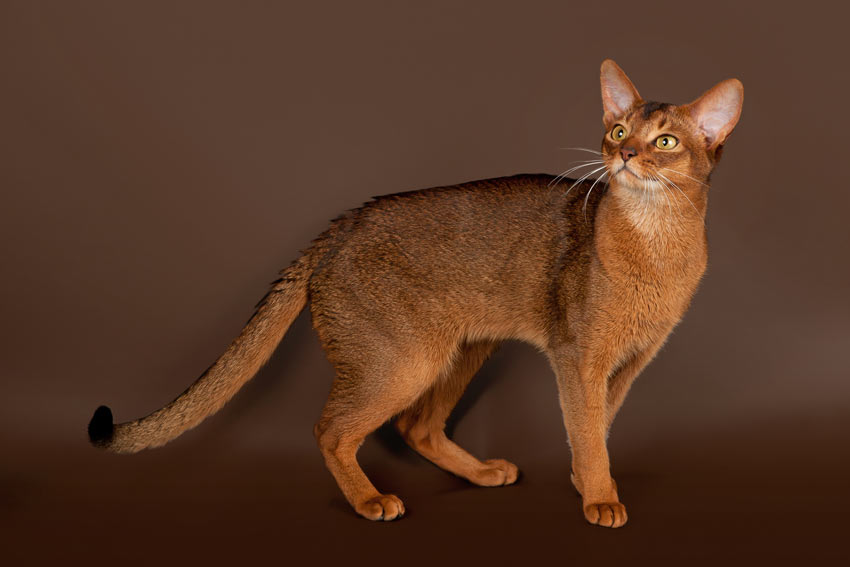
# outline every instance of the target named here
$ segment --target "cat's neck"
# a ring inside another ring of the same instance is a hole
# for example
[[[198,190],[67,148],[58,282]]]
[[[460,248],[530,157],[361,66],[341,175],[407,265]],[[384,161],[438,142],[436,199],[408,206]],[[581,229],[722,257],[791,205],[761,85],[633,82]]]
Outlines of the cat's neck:
[[[597,212],[597,246],[601,250],[637,262],[646,262],[651,265],[687,263],[706,256],[705,224],[708,196],[707,185],[696,182],[679,184],[674,188],[667,185],[653,184],[627,184],[612,180]]]
[[[694,226],[703,226],[707,209],[707,187],[693,183],[678,184],[674,187],[654,182],[631,184],[621,183],[615,180],[609,186],[608,193],[614,202],[617,211],[624,216],[637,231],[649,237],[693,230]]]

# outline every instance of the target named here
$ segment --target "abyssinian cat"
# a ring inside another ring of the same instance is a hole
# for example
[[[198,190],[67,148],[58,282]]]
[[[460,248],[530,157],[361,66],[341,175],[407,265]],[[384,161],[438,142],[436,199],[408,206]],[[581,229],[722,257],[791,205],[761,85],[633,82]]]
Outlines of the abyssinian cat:
[[[439,466],[480,486],[504,486],[517,481],[518,467],[503,459],[480,460],[445,436],[444,423],[475,372],[504,339],[529,341],[546,354],[555,373],[572,456],[572,482],[582,497],[584,515],[590,523],[619,528],[628,520],[611,475],[606,442],[608,430],[633,380],[657,352],[686,310],[707,264],[705,217],[709,177],[742,111],[743,87],[737,79],[724,80],[690,104],[680,106],[644,101],[622,70],[610,59],[601,65],[604,134],[598,159],[585,164],[601,176],[594,181],[544,175],[520,175],[380,197],[336,219],[275,282],[238,338],[196,382],[170,404],[141,419],[114,425],[110,408],[100,406],[89,424],[89,438],[97,446],[123,454],[163,445],[220,409],[265,363],[299,312],[310,301],[314,326],[337,375],[314,433],[328,467],[348,501],[360,515],[373,520],[393,520],[405,514],[400,498],[377,491],[358,465],[355,454],[366,436],[392,417],[409,446]]]

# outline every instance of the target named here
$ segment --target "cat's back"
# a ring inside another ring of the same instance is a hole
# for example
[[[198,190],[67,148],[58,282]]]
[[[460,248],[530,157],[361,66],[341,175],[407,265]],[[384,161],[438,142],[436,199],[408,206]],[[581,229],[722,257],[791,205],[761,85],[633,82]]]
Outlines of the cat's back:
[[[322,251],[310,281],[310,295],[314,316],[324,321],[345,319],[346,324],[367,320],[405,330],[410,321],[427,322],[447,321],[470,332],[517,338],[541,345],[560,275],[566,271],[580,277],[592,233],[594,199],[588,199],[590,223],[580,220],[587,187],[554,184],[550,175],[518,175],[379,197],[336,220],[321,245]]]
[[[472,181],[453,185],[435,187],[378,196],[352,212],[361,219],[369,219],[374,221],[397,220],[399,227],[414,222],[428,222],[432,220],[441,225],[456,221],[482,221],[482,213],[489,213],[490,219],[494,214],[501,218],[508,218],[526,209],[530,211],[539,210],[541,205],[558,199],[559,191],[552,187],[553,176],[544,174],[520,174],[511,176]],[[445,213],[443,217],[435,215],[440,212]]]
[[[350,243],[365,238],[399,238],[428,241],[447,238],[458,239],[470,238],[476,234],[492,237],[492,232],[507,233],[516,225],[525,222],[541,222],[548,216],[557,215],[566,201],[563,188],[552,185],[553,176],[542,174],[521,174],[516,175],[379,196],[334,221],[337,231],[345,237],[338,244]]]
[[[576,211],[580,209],[585,192],[577,188],[568,192],[569,182],[553,183],[554,177],[546,174],[523,174],[381,196],[335,220],[325,243],[321,271],[359,280],[405,279],[418,285],[442,286],[455,285],[464,277],[505,281],[518,281],[528,277],[534,269],[543,269],[562,255],[566,237],[575,239],[575,232],[589,233],[588,224],[578,222]],[[595,198],[589,205],[595,207]]]
[[[338,263],[348,260],[403,263],[406,259],[425,268],[438,258],[443,267],[452,262],[468,262],[481,253],[491,257],[510,250],[520,241],[528,242],[544,234],[558,223],[566,202],[564,187],[551,186],[553,176],[541,174],[522,174],[515,176],[496,178],[379,196],[335,220],[332,225],[327,257]]]

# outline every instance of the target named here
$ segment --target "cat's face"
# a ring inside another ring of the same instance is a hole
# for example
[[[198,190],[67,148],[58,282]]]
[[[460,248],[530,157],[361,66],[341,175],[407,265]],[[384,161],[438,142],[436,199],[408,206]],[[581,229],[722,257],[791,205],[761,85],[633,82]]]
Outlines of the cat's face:
[[[740,117],[744,86],[736,79],[724,80],[691,104],[679,106],[642,100],[631,81],[613,61],[607,59],[602,65],[601,80],[604,115],[603,119],[606,129],[602,144],[602,158],[611,181],[629,188],[645,191],[664,185],[686,185],[706,182],[721,153],[723,145]]]

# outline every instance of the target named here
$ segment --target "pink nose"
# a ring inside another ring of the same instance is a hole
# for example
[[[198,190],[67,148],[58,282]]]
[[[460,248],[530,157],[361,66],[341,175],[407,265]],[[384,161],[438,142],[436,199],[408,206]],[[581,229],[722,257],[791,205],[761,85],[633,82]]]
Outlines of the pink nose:
[[[622,158],[624,162],[628,161],[632,157],[638,154],[637,153],[636,149],[632,147],[626,147],[620,149],[620,153]]]

